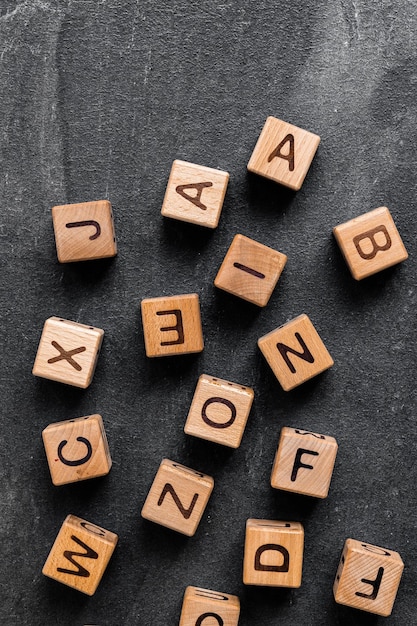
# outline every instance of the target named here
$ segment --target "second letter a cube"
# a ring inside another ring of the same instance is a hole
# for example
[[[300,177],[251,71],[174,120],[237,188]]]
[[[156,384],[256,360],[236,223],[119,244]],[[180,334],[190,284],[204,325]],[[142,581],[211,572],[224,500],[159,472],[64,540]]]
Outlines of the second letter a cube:
[[[190,536],[194,535],[201,519],[214,486],[214,481],[212,477],[181,465],[165,458],[161,463],[144,504],[141,514],[144,518],[181,533]]]
[[[282,387],[285,391],[289,391],[331,367],[334,362],[313,325],[307,315],[303,314],[272,331],[258,340],[259,347]]]

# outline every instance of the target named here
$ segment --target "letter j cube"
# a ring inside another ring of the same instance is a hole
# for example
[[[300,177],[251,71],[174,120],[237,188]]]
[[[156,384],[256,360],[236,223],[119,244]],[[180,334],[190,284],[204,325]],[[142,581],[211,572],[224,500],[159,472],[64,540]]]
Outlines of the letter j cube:
[[[175,296],[144,299],[141,304],[142,319],[146,356],[151,357],[157,357],[201,352],[204,347],[199,300],[198,294],[186,294]]]
[[[347,539],[343,549],[333,588],[334,598],[337,603],[386,617],[391,614],[398,589],[404,566],[402,559],[397,552],[351,539]]]
[[[408,259],[408,254],[388,208],[380,207],[337,226],[332,230],[352,275],[356,280],[360,280]]]
[[[291,522],[255,519],[248,519],[246,525],[246,532],[243,571],[243,582],[247,585],[297,588],[301,586],[304,543],[304,530],[302,524],[295,522]]]

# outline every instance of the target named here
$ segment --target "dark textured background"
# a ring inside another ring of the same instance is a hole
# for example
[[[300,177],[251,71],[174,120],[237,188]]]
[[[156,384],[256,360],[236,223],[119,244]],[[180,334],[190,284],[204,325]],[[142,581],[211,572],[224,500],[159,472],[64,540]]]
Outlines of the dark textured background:
[[[240,626],[416,625],[416,356],[416,219],[416,0],[295,0],[291,2],[187,0],[29,0],[20,2],[0,0],[0,219],[2,392],[0,494],[1,571],[0,622],[9,625],[176,625],[186,584],[239,594],[242,604]],[[334,604],[331,587],[343,542],[349,536],[400,551],[406,566],[392,617],[384,620]],[[303,586],[295,591],[243,587],[241,575],[245,520],[249,517],[301,520],[305,525],[306,543]],[[41,576],[41,569],[61,523],[70,512],[118,533],[121,540],[96,595],[92,599]],[[49,423],[97,412],[103,414],[114,463],[109,477],[59,488],[51,484],[40,432]],[[336,436],[340,447],[329,498],[321,502],[272,490],[268,478],[282,425],[301,427]],[[161,458],[167,457],[213,475],[217,484],[196,536],[189,539],[140,519],[140,510]],[[106,336],[93,384],[84,391],[32,377],[31,370],[43,323],[52,314],[104,328]],[[255,387],[255,402],[241,447],[235,451],[184,436],[183,427],[197,378],[203,372]],[[389,206],[411,257],[405,263],[357,284],[350,276],[330,232],[334,225],[381,205]],[[287,394],[282,391],[256,346],[257,338],[304,311],[311,317],[336,363],[327,373]],[[51,205],[109,198],[114,208],[119,254],[115,260],[64,266],[57,264],[50,211]],[[145,357],[139,309],[141,298],[192,292],[200,293],[206,350],[196,356],[150,360]],[[302,190],[295,194],[261,178],[247,176],[246,165],[267,115],[273,115],[321,135],[322,141]],[[214,232],[161,218],[160,209],[171,164],[174,157],[230,171],[230,182],[219,227]],[[289,261],[268,306],[262,310],[214,290],[213,278],[233,237],[238,231],[287,254]]]

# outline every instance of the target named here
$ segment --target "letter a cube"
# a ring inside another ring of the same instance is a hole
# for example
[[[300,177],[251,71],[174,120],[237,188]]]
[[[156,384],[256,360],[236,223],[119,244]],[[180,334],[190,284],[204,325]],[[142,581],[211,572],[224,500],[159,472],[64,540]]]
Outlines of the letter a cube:
[[[206,589],[189,586],[185,592],[179,626],[197,626],[211,623],[222,626],[237,626],[240,612],[240,602],[237,596],[222,593]]]
[[[258,345],[260,349],[278,380],[285,391],[289,391],[329,368],[333,365],[333,361],[324,344],[307,315],[303,314],[272,331],[258,340]]]
[[[388,208],[380,207],[376,209],[335,227],[333,233],[347,263],[352,275],[356,280],[360,280],[401,262],[408,258],[407,252]]]
[[[300,523],[268,520],[248,519],[246,525],[246,533],[243,572],[243,584],[265,586],[298,588],[301,584],[304,544],[304,529]]]
[[[300,190],[320,142],[320,137],[310,132],[271,116],[267,119],[248,164],[249,171],[272,180],[294,190]]]
[[[252,404],[254,395],[253,389],[224,380],[202,374],[198,382],[184,429],[185,433],[234,448],[239,447],[247,421]]]
[[[151,298],[142,300],[141,307],[144,338],[146,355],[150,357],[156,357],[194,353],[202,351],[204,347],[198,294],[188,294],[176,296]]]
[[[64,521],[43,568],[42,573],[46,576],[84,593],[90,596],[94,594],[98,586],[118,541],[118,536],[114,533],[99,527],[94,524],[70,514]]]
[[[99,414],[87,416],[51,424],[43,430],[42,435],[49,467],[53,484],[57,486],[79,481],[103,476],[109,473],[112,463],[102,418]]]
[[[338,447],[336,440],[332,437],[322,435],[299,429],[284,427],[281,431],[280,439],[271,475],[271,486],[274,488],[321,498],[327,497]]]
[[[181,465],[165,458],[161,463],[142,509],[141,515],[146,519],[186,535],[194,536],[214,486],[214,481],[212,477]]]
[[[404,566],[401,556],[396,552],[348,538],[343,549],[333,588],[334,598],[337,603],[386,617],[391,614],[398,589]]]

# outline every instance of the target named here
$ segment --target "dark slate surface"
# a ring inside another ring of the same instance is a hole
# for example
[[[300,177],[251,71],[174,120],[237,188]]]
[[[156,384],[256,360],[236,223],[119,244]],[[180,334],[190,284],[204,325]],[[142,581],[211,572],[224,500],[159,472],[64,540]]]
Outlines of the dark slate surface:
[[[177,625],[184,589],[189,583],[240,595],[242,603],[241,626],[411,625],[416,623],[416,397],[415,382],[416,294],[415,221],[416,51],[417,3],[413,0],[296,0],[292,2],[117,0],[0,0],[0,217],[2,388],[0,511],[1,552],[0,622],[12,625]],[[335,605],[331,587],[343,542],[350,536],[400,551],[406,566],[393,615],[385,620]],[[306,544],[303,586],[295,591],[244,588],[241,578],[244,525],[248,517],[302,520],[305,524]],[[61,523],[70,512],[119,533],[120,543],[95,597],[89,598],[41,576],[41,569]],[[48,423],[96,412],[104,416],[114,463],[108,478],[55,488],[50,481],[40,433]],[[85,392],[32,377],[31,370],[44,320],[52,314],[105,328],[105,342],[93,384]],[[298,426],[336,436],[340,449],[329,499],[320,502],[270,489],[269,476],[281,426]],[[166,456],[215,476],[216,487],[195,538],[188,539],[140,519],[140,510],[161,458]],[[231,451],[184,435],[183,426],[197,378],[203,372],[254,386],[256,398],[241,448]],[[332,226],[380,205],[389,206],[411,256],[407,262],[360,283],[353,282],[331,235]],[[302,312],[309,314],[335,360],[335,368],[288,394],[283,393],[255,345],[258,337]],[[109,198],[113,204],[120,252],[116,260],[63,266],[56,261],[50,210],[54,204]],[[206,346],[202,355],[152,361],[145,358],[139,308],[141,298],[195,291],[200,294]],[[295,194],[245,172],[247,162],[267,114],[274,115],[319,134],[323,139],[302,190]],[[213,279],[232,237],[238,231],[288,254],[288,265],[268,306],[263,311],[214,290]],[[160,209],[172,159],[179,158],[229,171],[231,177],[220,225],[214,232],[161,218]]]

